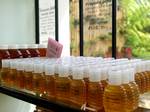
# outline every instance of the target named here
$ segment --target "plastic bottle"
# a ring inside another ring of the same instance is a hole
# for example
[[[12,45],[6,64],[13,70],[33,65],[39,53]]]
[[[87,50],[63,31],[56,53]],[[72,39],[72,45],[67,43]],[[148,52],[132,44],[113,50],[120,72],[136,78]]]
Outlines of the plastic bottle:
[[[8,60],[2,60],[2,68],[0,74],[1,72],[1,81],[2,85],[7,85],[8,76],[9,74],[10,65],[10,61]]]
[[[104,90],[102,89],[104,89],[102,84],[101,81],[101,71],[100,69],[96,70],[91,69],[90,72],[89,78],[88,89],[88,95],[87,102],[89,107],[88,109],[92,111],[101,112],[105,111],[102,109],[104,109],[103,106],[103,96]]]
[[[18,45],[18,48],[19,50],[22,54],[23,58],[27,58],[31,57],[31,56],[30,52],[29,52],[26,44],[21,44],[23,45]]]
[[[127,99],[127,95],[125,89],[122,85],[121,71],[110,71],[109,74],[109,83],[107,87],[106,87],[104,92],[103,101],[105,112],[127,112],[126,109]]]
[[[24,76],[25,80],[24,83],[24,88],[27,90],[33,91],[33,74],[34,68],[32,60],[31,62],[26,61],[28,62],[24,63]]]
[[[133,112],[135,108],[134,109],[135,104],[133,103],[135,103],[135,99],[134,90],[132,86],[131,85],[130,83],[129,85],[129,70],[127,69],[128,70],[124,69],[126,70],[122,70],[122,85],[124,88],[126,92],[127,96],[127,101],[128,103],[126,105],[126,112]]]
[[[45,73],[46,85],[45,83],[46,87],[46,92],[49,100],[50,99],[55,99],[55,77],[54,73],[55,65],[45,65]]]
[[[17,64],[18,60],[16,59],[12,60],[10,62],[10,69],[9,73],[8,82],[9,87],[14,87],[15,85],[15,80],[17,72]]]
[[[105,67],[101,69],[101,82],[103,86],[103,89],[105,89],[105,88],[108,84],[108,69],[109,68]]]
[[[138,86],[135,81],[135,69],[134,68],[130,68],[129,71],[129,79],[130,83],[129,83],[132,88],[132,89],[134,93],[134,97],[133,95],[134,99],[134,109],[135,111],[138,107],[139,102],[139,98],[140,92]]]
[[[81,108],[86,102],[86,88],[85,83],[83,79],[83,68],[78,68],[76,67],[71,69],[73,69],[73,77],[72,77],[73,79],[71,80],[70,87],[70,98],[71,104],[77,106],[79,108]]]
[[[35,63],[34,66],[33,81],[33,86],[34,92],[38,95],[43,95],[45,91],[46,85],[45,86],[45,81],[44,77],[45,79],[44,74],[44,65],[41,63]]]
[[[38,48],[40,55],[40,57],[45,57],[46,56],[47,46],[46,44],[40,44],[39,43]]]
[[[18,45],[9,45],[8,48],[8,50],[10,54],[10,58],[13,59],[18,58],[22,58],[23,57],[22,54],[18,49]]]
[[[70,98],[69,94],[70,88],[70,78],[68,77],[68,73],[69,69],[68,71],[67,68],[63,65],[58,65],[58,68],[59,76],[56,76],[55,85],[56,83],[55,87],[56,93],[56,98],[57,100],[65,103],[69,103],[69,98]]]
[[[2,65],[2,59],[9,59],[10,57],[10,55],[8,51],[8,45],[0,45],[0,69]]]
[[[38,49],[38,45],[36,44],[30,44],[32,45],[28,45],[28,50],[30,53],[32,58],[33,57],[40,57],[40,53]]]
[[[21,62],[17,63],[17,72],[16,76],[15,80],[16,78],[15,85],[16,87],[20,89],[24,89],[24,83],[25,79],[24,76],[25,78],[24,73],[24,62]]]

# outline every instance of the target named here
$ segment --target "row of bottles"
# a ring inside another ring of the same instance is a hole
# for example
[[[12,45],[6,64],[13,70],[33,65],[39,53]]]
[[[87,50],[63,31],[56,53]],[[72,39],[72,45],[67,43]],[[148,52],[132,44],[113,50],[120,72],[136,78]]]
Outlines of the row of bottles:
[[[115,59],[108,59],[88,57],[63,57],[58,59],[38,58],[13,59],[6,60],[2,60],[1,79],[3,85],[20,89],[25,89],[33,92],[40,96],[45,97],[52,100],[56,100],[72,105],[79,107],[84,110],[103,112],[105,108],[105,112],[132,112],[138,107],[139,91],[138,87],[135,82],[136,76],[133,69],[137,70],[137,63],[142,63],[149,64],[149,61],[148,61],[121,59],[113,60]],[[150,69],[147,68],[147,74]]]
[[[4,59],[8,59],[21,58],[27,58],[34,57],[38,57],[42,56],[40,57],[46,56],[46,47],[48,47],[44,44],[28,44],[30,45],[25,44],[22,44],[18,45],[0,45],[0,60]]]

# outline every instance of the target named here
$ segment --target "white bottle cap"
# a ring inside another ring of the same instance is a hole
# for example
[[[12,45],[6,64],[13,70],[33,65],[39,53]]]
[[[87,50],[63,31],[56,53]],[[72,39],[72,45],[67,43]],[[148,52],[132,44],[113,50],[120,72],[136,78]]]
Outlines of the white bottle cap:
[[[34,65],[34,73],[43,73],[44,71],[44,65],[41,63],[37,63],[35,64]]]
[[[22,71],[24,70],[24,62],[18,62],[17,65],[17,70]]]
[[[109,68],[105,67],[101,69],[101,79],[103,80],[107,80],[108,78],[108,69]]]
[[[7,49],[8,51],[8,45],[0,45],[0,49],[2,49],[6,50]]]
[[[109,77],[108,81],[109,79],[109,84],[112,85],[121,85],[122,83],[121,71],[109,71]]]
[[[8,49],[18,49],[18,45],[16,44],[11,44],[13,45],[8,45]]]
[[[16,69],[17,67],[17,61],[16,60],[12,60],[11,62],[10,60],[10,65],[11,69]]]
[[[125,69],[127,70],[122,70],[122,84],[128,84],[129,82],[129,70]]]
[[[27,44],[19,44],[18,47],[18,49],[27,49]]]
[[[34,64],[31,62],[27,62],[29,63],[24,63],[24,70],[27,72],[33,72],[34,70]]]
[[[54,75],[55,65],[45,65],[45,75]]]
[[[26,46],[29,48],[38,48],[38,45],[36,44],[30,44]]]
[[[73,75],[73,79],[77,79],[82,80],[83,78],[83,68],[73,67],[75,68],[72,68]]]
[[[129,71],[129,81],[131,82],[135,81],[135,69],[134,68],[130,68]]]
[[[95,70],[91,69],[90,71],[89,80],[92,82],[99,82],[101,79],[101,70]]]
[[[10,66],[10,60],[2,60],[2,68],[9,68]]]
[[[47,48],[47,44],[38,44],[38,48]]]

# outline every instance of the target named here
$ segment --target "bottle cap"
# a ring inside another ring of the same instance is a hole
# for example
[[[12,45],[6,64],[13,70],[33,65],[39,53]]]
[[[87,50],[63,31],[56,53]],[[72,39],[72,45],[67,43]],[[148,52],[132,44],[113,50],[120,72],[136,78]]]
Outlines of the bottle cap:
[[[122,70],[122,84],[128,84],[129,82],[129,70],[125,69],[126,70]]]
[[[81,79],[82,81],[83,77],[83,68],[73,67],[75,68],[72,68],[73,79]]]
[[[27,44],[19,44],[18,47],[20,49],[27,49]]]
[[[26,46],[29,48],[38,48],[38,45],[36,44],[30,44]]]
[[[22,71],[24,70],[24,62],[18,62],[17,65],[17,70]]]
[[[55,65],[45,65],[45,75],[54,75]]]
[[[9,68],[10,66],[10,60],[2,60],[2,68]]]
[[[34,73],[43,73],[44,71],[44,65],[41,63],[35,63],[34,66]]]
[[[85,78],[89,78],[89,71],[90,67],[88,66],[86,66],[82,68],[83,70],[83,77]]]
[[[101,79],[101,70],[99,69],[100,70],[95,70],[91,69],[90,72],[89,76],[89,80],[92,82],[99,82]]]
[[[34,70],[34,64],[31,62],[27,62],[29,63],[24,63],[24,70],[27,72],[33,72]]]
[[[131,82],[135,81],[135,69],[134,68],[130,68],[129,71],[129,81]]]
[[[38,44],[38,48],[47,48],[47,44]]]
[[[8,45],[0,45],[0,49],[8,50]]]
[[[109,77],[108,81],[109,79],[109,84],[112,85],[121,85],[122,83],[121,71],[109,71]]]
[[[107,80],[108,78],[108,69],[109,68],[105,67],[101,69],[101,79],[103,80]]]
[[[10,65],[11,69],[16,69],[17,67],[17,61],[16,60],[12,60],[11,62],[10,60]]]
[[[18,49],[18,45],[14,44],[10,45],[8,45],[8,49]]]

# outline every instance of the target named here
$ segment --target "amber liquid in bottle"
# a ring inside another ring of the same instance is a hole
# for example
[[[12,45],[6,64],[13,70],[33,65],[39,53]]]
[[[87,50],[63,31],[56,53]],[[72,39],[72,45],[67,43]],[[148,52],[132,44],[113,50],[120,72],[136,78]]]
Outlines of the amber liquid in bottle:
[[[135,76],[135,81],[138,86],[139,90],[141,94],[143,93],[142,86],[143,86],[142,83],[142,78],[139,73],[136,73]]]
[[[33,75],[31,71],[25,71],[24,74],[24,81],[25,79],[24,84],[24,88],[28,90],[33,91],[33,80],[32,82],[33,78]]]
[[[46,55],[46,48],[38,48],[40,55],[40,57],[45,57]]]
[[[73,79],[72,81],[71,79],[70,90],[70,98],[71,104],[77,106],[75,107],[81,108],[82,105],[85,104],[86,100],[85,102],[86,98],[85,100],[86,97],[85,96],[86,89],[85,86],[86,88],[84,81],[81,79]]]
[[[31,45],[29,45],[28,48],[28,50],[31,55],[31,57],[40,57],[40,53],[38,49],[38,46],[35,44]]]
[[[127,102],[128,104],[127,99],[127,95],[125,89],[122,85],[121,80],[122,80],[121,77],[121,72],[117,71],[111,71],[109,77],[109,83],[107,87],[105,89],[103,98],[103,102],[105,110],[105,112],[127,112]]]
[[[8,86],[11,87],[15,87],[15,80],[17,72],[17,70],[13,68],[11,68],[9,73],[8,82]]]

